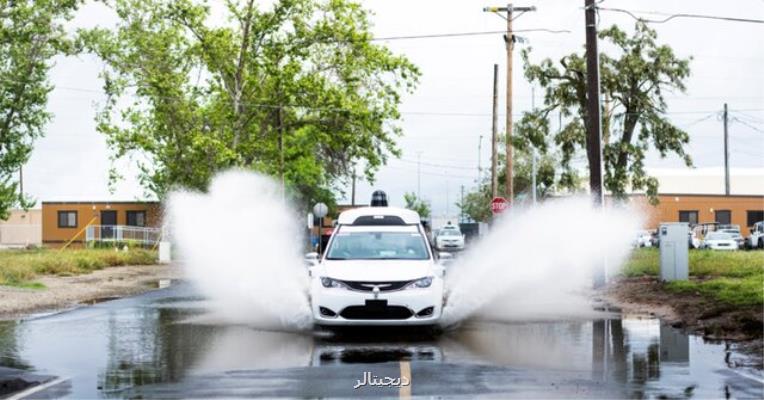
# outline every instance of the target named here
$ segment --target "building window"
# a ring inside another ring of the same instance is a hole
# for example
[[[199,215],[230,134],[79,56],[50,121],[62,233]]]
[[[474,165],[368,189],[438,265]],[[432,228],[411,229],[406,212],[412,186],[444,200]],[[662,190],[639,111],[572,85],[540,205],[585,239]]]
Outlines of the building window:
[[[682,210],[684,211],[679,211],[679,222],[686,222],[690,224],[691,225],[696,225],[698,222],[698,211],[696,210]]]
[[[759,222],[764,221],[764,210],[748,210],[747,213],[747,227],[752,227],[755,223]]]
[[[146,211],[127,211],[127,225],[129,226],[146,227]]]
[[[716,210],[715,213],[715,222],[716,222],[722,225],[727,225],[731,224],[731,211],[729,210]]]
[[[77,228],[77,211],[58,211],[58,228]]]

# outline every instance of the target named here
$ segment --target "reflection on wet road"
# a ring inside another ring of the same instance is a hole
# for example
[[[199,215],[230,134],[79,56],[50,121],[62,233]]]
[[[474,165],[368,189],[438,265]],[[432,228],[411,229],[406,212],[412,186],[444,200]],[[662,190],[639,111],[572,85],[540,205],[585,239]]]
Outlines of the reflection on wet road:
[[[704,343],[701,338],[689,337],[653,319],[630,317],[606,320],[513,324],[472,321],[441,335],[413,335],[403,332],[355,331],[333,336],[323,332],[266,332],[246,326],[233,326],[216,323],[205,315],[204,300],[194,297],[191,288],[183,284],[137,297],[102,303],[68,312],[21,322],[0,322],[0,365],[66,378],[64,382],[35,394],[30,398],[65,396],[76,398],[155,398],[284,396],[293,397],[437,396],[456,397],[486,396],[564,398],[579,397],[638,398],[642,397],[723,398],[763,398],[764,388],[760,371],[726,367],[724,345]]]

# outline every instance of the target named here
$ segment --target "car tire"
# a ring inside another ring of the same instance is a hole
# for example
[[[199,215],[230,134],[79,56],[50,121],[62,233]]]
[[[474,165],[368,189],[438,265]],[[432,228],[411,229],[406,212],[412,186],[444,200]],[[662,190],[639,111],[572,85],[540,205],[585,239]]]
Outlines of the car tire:
[[[757,248],[761,249],[764,248],[764,238],[759,238],[758,244]]]

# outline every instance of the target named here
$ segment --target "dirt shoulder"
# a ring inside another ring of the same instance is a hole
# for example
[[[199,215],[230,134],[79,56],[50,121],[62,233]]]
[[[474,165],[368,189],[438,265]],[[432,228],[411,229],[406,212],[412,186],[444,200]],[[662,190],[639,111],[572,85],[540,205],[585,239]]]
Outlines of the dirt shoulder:
[[[179,267],[174,265],[146,265],[144,266],[122,266],[105,268],[88,274],[68,277],[50,276],[44,276],[35,280],[45,285],[46,289],[28,289],[5,286],[0,286],[0,320],[14,319],[19,318],[31,313],[51,311],[73,307],[79,304],[91,302],[106,298],[127,296],[141,293],[157,288],[160,279],[177,279],[181,276]]]
[[[664,284],[654,277],[641,277],[639,278],[623,278],[605,288],[605,296],[609,303],[618,307],[625,313],[650,313],[675,327],[691,333],[701,335],[704,339],[734,341],[736,348],[755,357],[756,363],[761,368],[764,345],[764,306],[735,306],[718,302],[700,294],[684,293],[677,293],[665,289]]]
[[[749,340],[760,339],[764,336],[764,306],[737,306],[721,303],[700,294],[670,292],[664,288],[664,284],[654,277],[641,277],[639,278],[623,278],[608,287],[606,293],[611,303],[620,307],[625,312],[650,312],[675,326],[711,339]]]

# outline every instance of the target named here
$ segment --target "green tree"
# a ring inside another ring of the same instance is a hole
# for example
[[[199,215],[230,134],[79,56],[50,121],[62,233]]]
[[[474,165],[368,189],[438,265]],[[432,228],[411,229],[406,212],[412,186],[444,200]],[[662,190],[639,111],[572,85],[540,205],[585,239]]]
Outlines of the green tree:
[[[67,40],[63,23],[71,17],[79,2],[75,0],[0,0],[0,219],[6,219],[10,208],[18,206],[29,208],[35,203],[32,199],[18,193],[18,183],[15,178],[19,170],[27,161],[31,153],[35,139],[44,135],[44,127],[52,116],[46,109],[49,92],[54,88],[48,82],[48,73],[53,64],[52,59],[55,55],[72,52],[71,42]]]
[[[671,123],[666,117],[667,107],[664,96],[666,92],[685,90],[684,80],[690,75],[689,60],[677,58],[669,46],[656,44],[657,33],[642,22],[638,22],[631,37],[616,26],[599,32],[599,37],[616,49],[615,56],[600,53],[601,91],[607,102],[603,115],[604,188],[617,196],[624,196],[628,190],[645,189],[654,202],[658,187],[657,179],[647,175],[644,169],[645,154],[653,146],[663,158],[672,152],[683,158],[687,166],[693,163],[683,147],[689,142],[688,134]],[[543,87],[545,92],[544,106],[524,114],[517,128],[517,142],[522,146],[533,146],[546,152],[550,141],[562,151],[561,165],[564,172],[560,177],[563,182],[572,178],[571,160],[579,149],[588,149],[586,130],[586,63],[584,54],[570,54],[559,59],[559,66],[549,59],[545,59],[538,64],[531,64],[528,50],[522,52],[526,79]],[[551,132],[548,116],[553,110],[557,110],[570,121],[558,132]],[[593,154],[587,154],[589,161]]]
[[[415,211],[419,214],[422,219],[428,219],[431,214],[431,207],[429,202],[419,198],[414,192],[408,193],[408,192],[404,194],[405,208]]]
[[[560,180],[559,159],[552,154],[542,154],[537,156],[537,175],[536,179],[537,187],[537,199],[541,200],[558,192],[577,190],[581,184],[581,180],[574,170],[568,180]],[[492,215],[490,205],[492,198],[490,176],[486,176],[481,181],[476,189],[466,194],[462,202],[456,202],[458,206],[464,214],[474,221],[485,222],[491,219]],[[532,197],[532,162],[529,148],[515,145],[513,170],[514,172],[513,189],[516,196],[515,201],[526,201]],[[506,175],[505,171],[506,159],[504,155],[500,153],[498,163],[498,196],[506,196],[505,187]]]
[[[293,195],[304,202],[331,201],[331,191],[348,178],[355,162],[364,165],[366,178],[370,180],[389,155],[399,155],[394,140],[401,130],[394,122],[399,118],[398,105],[402,94],[413,89],[420,73],[409,61],[372,42],[367,11],[354,2],[343,0],[280,0],[267,9],[260,9],[253,0],[225,0],[226,22],[212,25],[210,8],[203,2],[195,0],[114,0],[112,6],[121,19],[115,30],[95,29],[81,32],[82,43],[105,61],[109,68],[102,74],[110,100],[97,116],[99,131],[105,134],[116,158],[136,156],[143,186],[160,197],[176,186],[205,190],[213,174],[222,169],[238,167],[278,176]],[[127,107],[118,100],[125,97],[133,99]]]

